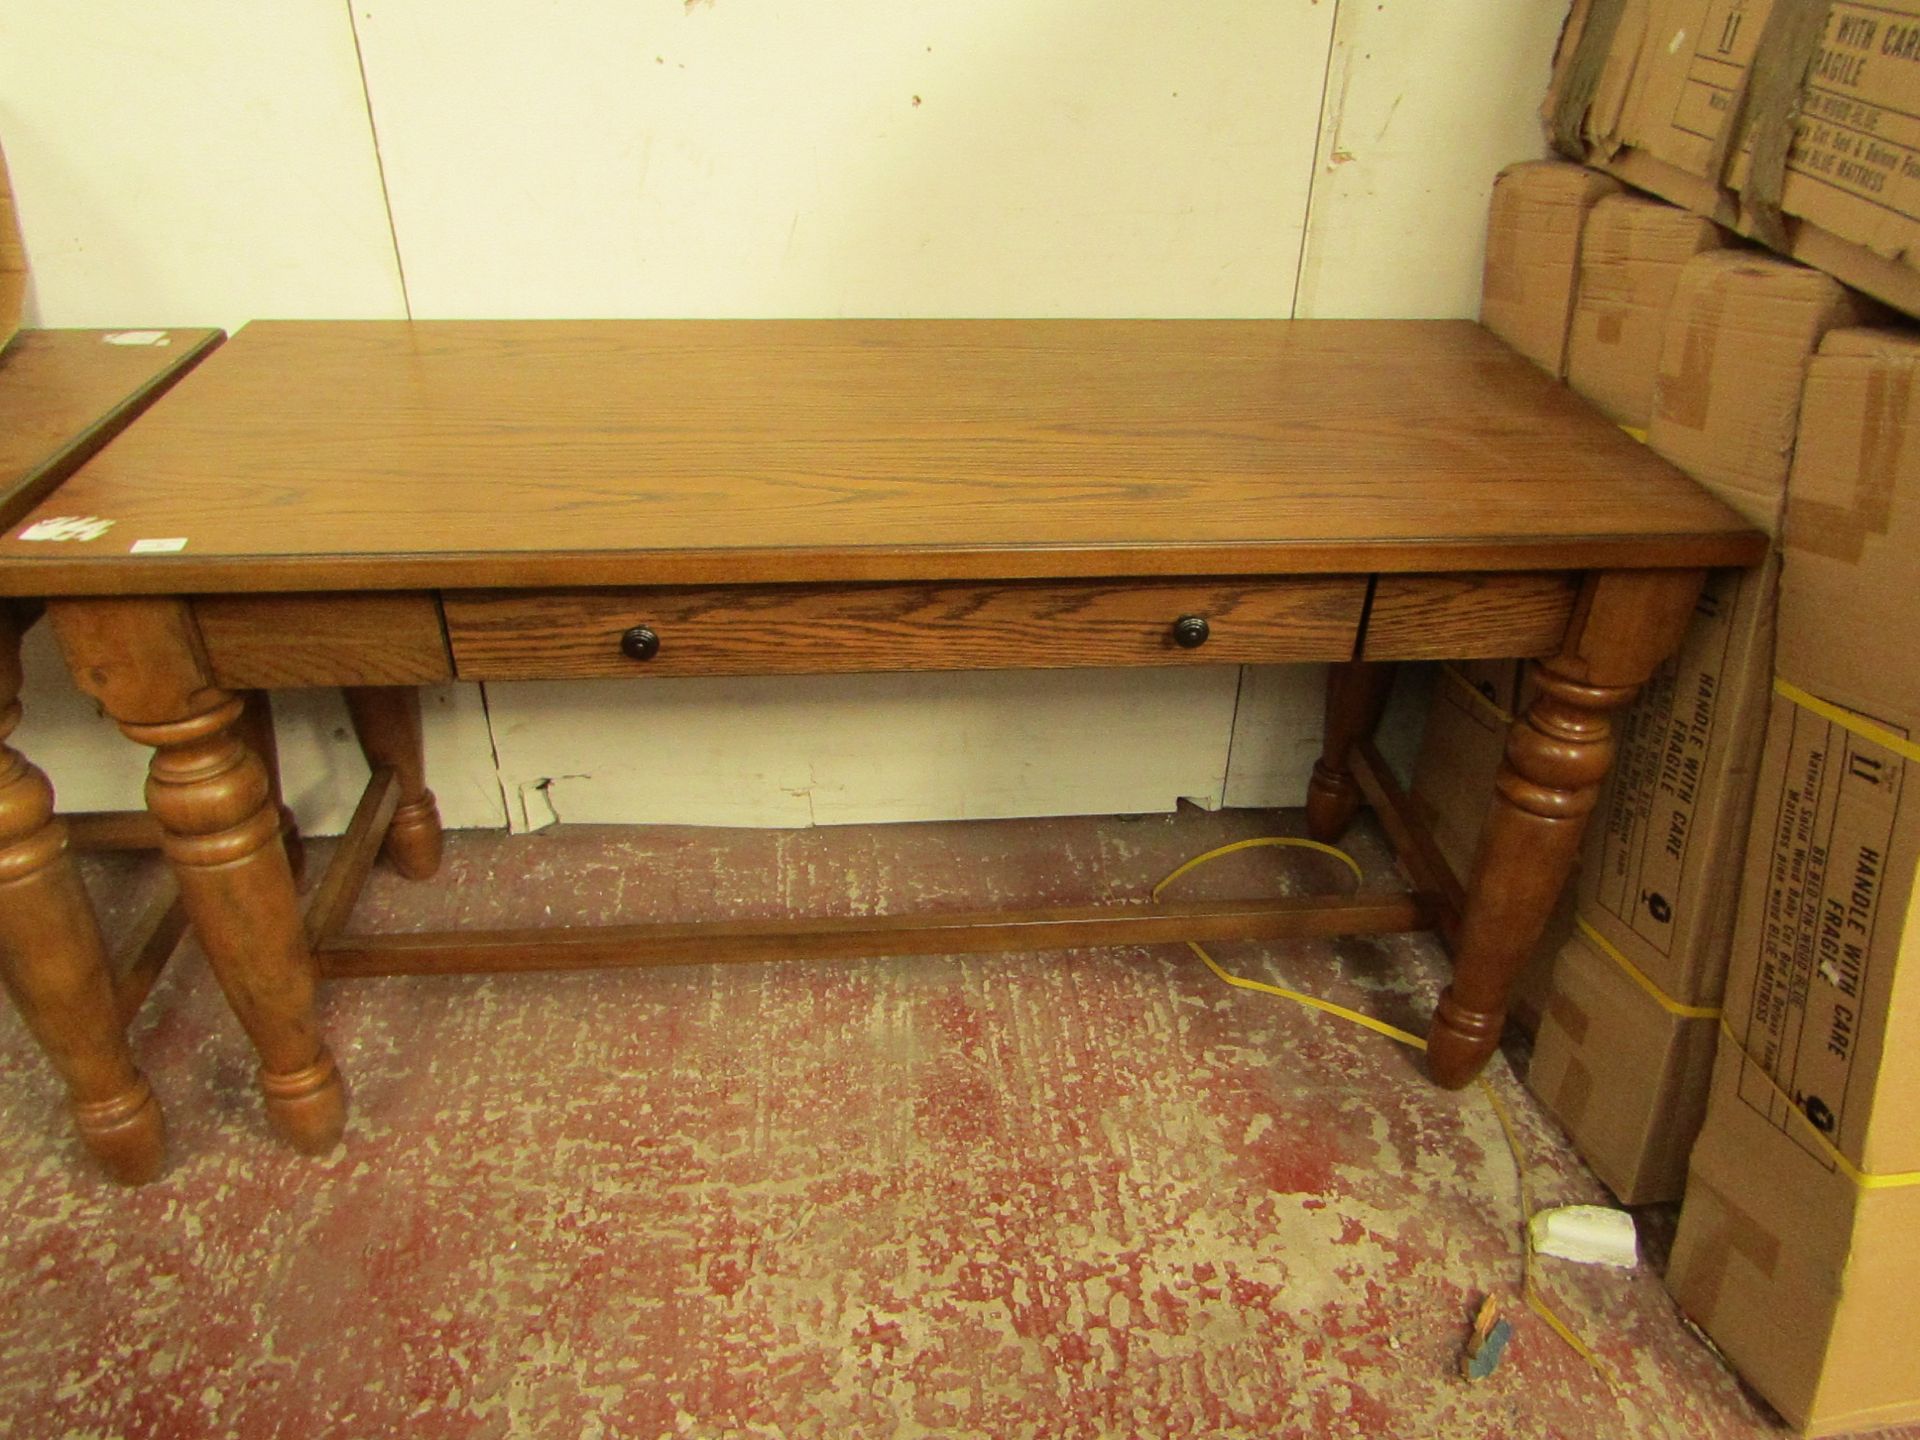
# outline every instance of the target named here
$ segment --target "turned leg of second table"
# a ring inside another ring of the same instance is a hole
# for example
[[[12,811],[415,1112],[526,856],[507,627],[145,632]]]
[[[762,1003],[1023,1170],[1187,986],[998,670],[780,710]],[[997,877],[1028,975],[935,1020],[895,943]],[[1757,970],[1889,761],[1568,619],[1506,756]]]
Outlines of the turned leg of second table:
[[[20,718],[19,634],[12,611],[0,604],[0,975],[26,1024],[67,1086],[75,1128],[84,1144],[116,1180],[138,1184],[159,1174],[165,1147],[163,1116],[146,1079],[133,1061],[115,1001],[107,954],[85,889],[68,847],[66,828],[54,815],[53,792],[45,776],[6,742]]]
[[[281,1135],[302,1151],[323,1152],[340,1139],[345,1119],[345,1089],[314,1016],[316,970],[303,927],[292,871],[281,838],[281,819],[265,766],[245,742],[244,700],[213,684],[188,608],[174,599],[145,598],[60,600],[48,612],[77,683],[101,703],[129,737],[154,749],[146,794],[191,923],[223,990],[260,1058],[259,1080],[270,1121]]]
[[[1679,645],[1705,579],[1701,571],[1617,571],[1593,575],[1585,587],[1560,654],[1536,667],[1537,697],[1511,729],[1467,890],[1466,903],[1454,949],[1455,975],[1440,999],[1428,1039],[1429,1073],[1444,1087],[1459,1088],[1476,1077],[1498,1044],[1515,980],[1535,948],[1567,880],[1614,753],[1610,716],[1630,702],[1640,686]]]

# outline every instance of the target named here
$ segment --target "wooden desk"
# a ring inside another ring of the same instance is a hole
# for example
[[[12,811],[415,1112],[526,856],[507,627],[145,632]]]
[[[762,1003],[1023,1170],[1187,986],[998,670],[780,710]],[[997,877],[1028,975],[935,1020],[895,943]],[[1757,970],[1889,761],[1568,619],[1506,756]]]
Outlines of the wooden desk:
[[[157,1172],[164,1144],[162,1112],[126,1047],[124,1021],[180,935],[178,920],[164,907],[139,932],[126,963],[111,964],[69,851],[68,825],[53,818],[53,792],[44,775],[6,743],[21,720],[21,636],[36,616],[27,598],[0,604],[0,972],[33,1033],[68,1086],[75,1126],[84,1144],[120,1179],[142,1180]],[[213,349],[223,337],[215,330],[146,331],[29,330],[0,350],[0,528],[10,528]]]
[[[52,544],[0,538],[0,592],[45,596],[76,681],[154,754],[149,794],[194,925],[259,1054],[270,1118],[305,1149],[331,1145],[345,1118],[340,1082],[312,1017],[314,976],[989,949],[1439,927],[1453,938],[1457,970],[1431,1028],[1430,1070],[1443,1085],[1466,1084],[1496,1045],[1513,976],[1543,927],[1610,759],[1608,718],[1678,643],[1708,567],[1755,563],[1766,542],[1704,491],[1472,325],[1459,322],[1095,322],[316,323],[251,325],[34,513],[112,518],[106,535]],[[344,925],[377,848],[413,876],[435,868],[440,829],[421,765],[416,685],[461,679],[1313,661],[1333,662],[1326,746],[1311,783],[1312,830],[1337,835],[1367,792],[1402,850],[1413,894],[971,915],[368,937]],[[1462,886],[1411,824],[1368,739],[1396,660],[1540,656],[1540,698],[1514,729],[1476,869]],[[237,729],[244,689],[343,685],[374,774],[359,813],[303,922],[273,821],[268,779]]]

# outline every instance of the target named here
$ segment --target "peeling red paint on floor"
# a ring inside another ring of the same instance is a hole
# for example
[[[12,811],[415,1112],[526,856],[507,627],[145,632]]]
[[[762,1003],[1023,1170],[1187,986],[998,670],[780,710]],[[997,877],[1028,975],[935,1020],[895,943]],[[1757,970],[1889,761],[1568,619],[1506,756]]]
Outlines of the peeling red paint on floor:
[[[1754,1436],[1778,1426],[1682,1326],[1651,1269],[1623,1275],[1544,1262],[1546,1283],[1624,1378],[1615,1391],[1524,1312],[1507,1363],[1481,1387],[1457,1379],[1457,1354],[1478,1297],[1517,1283],[1518,1212],[1508,1155],[1484,1099],[1428,1087],[1411,1051],[1284,1002],[1225,988],[1178,947],[1017,956],[333,983],[323,1021],[353,1087],[350,1137],[332,1157],[302,1160],[265,1135],[244,1043],[191,946],[164,977],[135,1031],[138,1052],[169,1112],[172,1163],[156,1185],[122,1192],[83,1167],[46,1068],[11,1015],[0,1026],[0,1423],[9,1435],[826,1436]],[[377,876],[358,915],[383,928],[1043,903],[1139,895],[1186,854],[1297,819],[1185,812],[1180,816],[757,833],[563,828],[532,837],[452,835],[444,875],[425,887]],[[1221,962],[1420,1028],[1444,964],[1427,938],[1219,946]],[[1541,1205],[1604,1198],[1500,1060],[1494,1081],[1516,1110]],[[1270,850],[1233,857],[1183,883],[1188,894],[1276,893],[1339,883],[1322,858]],[[1365,828],[1354,842],[1375,887],[1395,885],[1379,838]],[[141,873],[112,870],[110,927],[135,908]]]

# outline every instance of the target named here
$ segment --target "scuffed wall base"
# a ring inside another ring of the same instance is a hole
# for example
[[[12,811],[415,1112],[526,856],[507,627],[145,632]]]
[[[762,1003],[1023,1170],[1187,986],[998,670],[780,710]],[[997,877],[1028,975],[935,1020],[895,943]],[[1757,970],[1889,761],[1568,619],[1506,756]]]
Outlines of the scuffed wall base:
[[[489,711],[512,828],[533,830],[555,822],[774,826],[1166,811],[1185,798],[1212,809],[1223,802],[1239,670],[1223,668],[1108,671],[1040,671],[544,684],[513,683],[488,686]]]

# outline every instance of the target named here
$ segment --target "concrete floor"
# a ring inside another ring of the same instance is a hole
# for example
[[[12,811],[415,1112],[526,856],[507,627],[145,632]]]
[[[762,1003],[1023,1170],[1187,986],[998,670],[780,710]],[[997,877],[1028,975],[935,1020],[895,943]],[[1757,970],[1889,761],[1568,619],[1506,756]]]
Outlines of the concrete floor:
[[[1456,1374],[1463,1332],[1482,1294],[1516,1292],[1520,1217],[1509,1156],[1484,1098],[1431,1089],[1411,1051],[1283,1001],[1226,988],[1178,947],[998,957],[340,982],[325,989],[323,1020],[353,1089],[346,1144],[320,1161],[285,1152],[264,1131],[244,1041],[189,942],[146,1005],[134,1038],[171,1124],[171,1165],[157,1184],[126,1192],[95,1176],[68,1137],[55,1084],[10,1011],[0,1026],[0,1429],[9,1436],[470,1436],[799,1437],[1760,1436],[1779,1425],[1682,1325],[1649,1263],[1631,1275],[1542,1261],[1544,1283],[1617,1371],[1613,1389],[1523,1310],[1506,1364],[1475,1387]],[[378,874],[357,915],[363,929],[1048,903],[1139,895],[1183,857],[1233,837],[1298,829],[1297,815],[1182,815],[773,832],[561,828],[530,837],[452,835],[442,878],[420,887]],[[1221,961],[1422,1029],[1445,963],[1430,939],[1218,946]],[[1520,1121],[1540,1205],[1606,1198],[1500,1059],[1493,1076]],[[1338,885],[1338,866],[1302,852],[1251,851],[1192,877],[1187,895],[1273,893]],[[150,861],[95,867],[110,930],[134,910]],[[1353,842],[1376,888],[1397,884],[1378,836],[1363,823]],[[1641,1230],[1658,1258],[1672,1214],[1648,1211]]]

